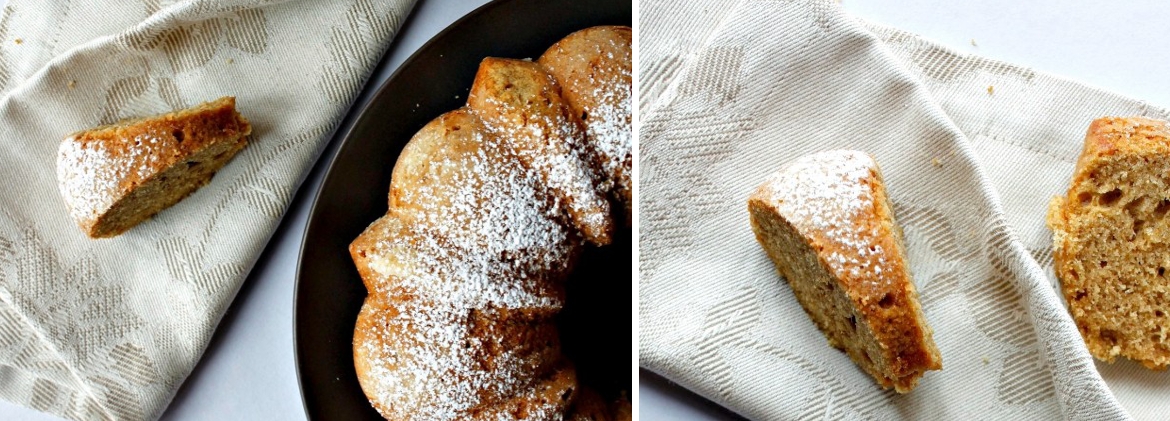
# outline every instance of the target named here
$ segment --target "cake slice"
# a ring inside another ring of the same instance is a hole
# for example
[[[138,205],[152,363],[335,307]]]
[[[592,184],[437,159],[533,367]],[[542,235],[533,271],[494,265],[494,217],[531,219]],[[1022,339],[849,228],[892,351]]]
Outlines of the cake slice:
[[[1170,338],[1167,334],[1170,310],[1170,221],[1166,218],[1170,207],[1170,128],[1165,121],[1139,117],[1124,118],[1106,117],[1091,122],[1066,197],[1056,197],[1051,203],[1047,221],[1054,238],[1054,267],[1070,311],[1091,354],[1100,360],[1113,361],[1118,355],[1137,361],[1150,369],[1165,370],[1170,362]]]
[[[214,174],[246,145],[252,126],[236,111],[234,97],[225,97],[195,107],[158,116],[126,121],[76,133],[66,138],[59,147],[57,170],[59,186],[69,212],[84,233],[93,238],[101,238],[117,236],[160,211],[175,204],[209,181]]]
[[[895,223],[878,166],[868,154],[855,151],[828,151],[800,158],[771,176],[747,200],[752,227],[757,239],[792,289],[796,298],[833,347],[843,350],[861,368],[875,378],[881,386],[905,393],[913,389],[926,370],[941,370],[941,358],[921,309],[904,255],[900,229]]]

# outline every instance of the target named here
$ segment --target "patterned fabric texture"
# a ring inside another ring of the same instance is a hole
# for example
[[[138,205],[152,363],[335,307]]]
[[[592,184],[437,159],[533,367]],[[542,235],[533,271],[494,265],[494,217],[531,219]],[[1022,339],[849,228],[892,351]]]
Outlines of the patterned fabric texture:
[[[1094,363],[1059,297],[1052,271],[1051,237],[1043,222],[1049,198],[1064,193],[1089,122],[1102,115],[1143,115],[1167,119],[1165,110],[1038,72],[953,51],[904,32],[854,20],[833,3],[822,1],[719,0],[697,3],[669,0],[642,2],[640,48],[640,243],[639,344],[641,365],[751,419],[1053,419],[1104,420],[1165,417],[1166,379],[1126,360],[1112,365]],[[830,349],[753,237],[745,202],[754,187],[783,164],[808,153],[837,148],[861,149],[877,156],[899,221],[903,227],[910,265],[943,359],[944,370],[927,373],[912,394],[883,391],[843,354]]]
[[[102,2],[11,0],[0,12],[0,181],[0,266],[0,394],[1,398],[72,419],[137,420],[158,418],[203,353],[216,326],[286,210],[292,196],[413,5],[413,0],[281,1],[247,0],[209,1],[150,0]],[[239,109],[254,124],[253,142],[206,186],[182,202],[119,237],[107,240],[88,240],[70,218],[59,195],[54,167],[58,144],[68,133],[104,123],[190,106],[225,95],[237,96]]]

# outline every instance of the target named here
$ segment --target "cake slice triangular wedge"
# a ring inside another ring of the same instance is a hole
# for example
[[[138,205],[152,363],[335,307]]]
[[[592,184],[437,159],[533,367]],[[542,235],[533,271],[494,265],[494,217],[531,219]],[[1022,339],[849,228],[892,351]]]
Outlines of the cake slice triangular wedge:
[[[905,257],[900,228],[896,225],[878,166],[870,155],[856,151],[827,151],[800,158],[784,167],[759,186],[748,200],[752,228],[758,240],[790,286],[796,298],[833,347],[843,350],[863,370],[875,378],[882,387],[907,394],[927,370],[941,370],[941,359],[922,311]]]
[[[224,97],[193,107],[161,115],[120,122],[75,133],[63,140],[58,148],[57,173],[60,190],[70,215],[85,234],[92,238],[108,238],[117,236],[185,198],[209,182],[215,173],[247,145],[253,127],[236,109],[234,97]]]

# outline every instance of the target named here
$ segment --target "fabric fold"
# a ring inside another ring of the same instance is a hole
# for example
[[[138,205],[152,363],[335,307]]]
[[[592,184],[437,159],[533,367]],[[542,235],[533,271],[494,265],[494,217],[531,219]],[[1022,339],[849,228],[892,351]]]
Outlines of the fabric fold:
[[[1001,199],[1008,222],[1017,235],[1019,245],[1038,263],[1056,295],[1057,305],[1065,309],[1052,268],[1051,235],[1043,223],[1049,200],[1065,191],[1090,120],[1106,115],[1141,116],[1170,120],[1170,112],[1163,108],[1060,77],[973,55],[961,53],[903,31],[869,22],[859,22],[878,37],[904,67],[919,79],[950,118],[973,143],[980,165],[984,167]],[[1091,360],[1086,368],[1098,371],[1127,412],[1137,419],[1156,419],[1165,412],[1164,397],[1170,387],[1157,379],[1162,376],[1128,360],[1110,364]],[[1060,345],[1078,349],[1082,347],[1079,336],[1073,343]],[[1050,350],[1058,355],[1076,350]]]
[[[643,8],[642,30],[682,41],[672,44],[646,40],[639,71],[663,75],[644,79],[641,101],[640,355],[643,366],[747,417],[760,419],[849,418],[941,419],[974,417],[994,419],[1029,418],[1122,419],[1129,417],[1099,374],[1055,290],[1051,272],[1050,240],[1043,226],[1044,201],[1064,190],[1087,123],[1098,113],[1151,113],[1153,107],[1014,66],[959,54],[906,33],[856,21],[830,1],[742,1],[677,39],[669,36],[682,28],[666,11],[684,15],[695,5],[661,0]],[[752,237],[745,208],[748,192],[768,174],[801,155],[834,148],[862,149],[875,155],[883,169],[897,218],[904,228],[909,261],[943,358],[943,371],[927,373],[916,390],[904,396],[881,390],[843,355],[830,350]]]
[[[222,2],[186,1],[117,4],[10,0],[0,13],[0,178],[11,181],[0,186],[0,387],[0,398],[72,419],[157,419],[201,356],[215,328],[281,219],[291,198],[412,7],[414,0],[325,2],[237,0]],[[237,96],[238,108],[254,125],[251,145],[216,175],[211,183],[175,206],[117,238],[91,241],[77,229],[61,201],[54,170],[57,146],[66,134],[91,126],[187,107],[225,95]]]

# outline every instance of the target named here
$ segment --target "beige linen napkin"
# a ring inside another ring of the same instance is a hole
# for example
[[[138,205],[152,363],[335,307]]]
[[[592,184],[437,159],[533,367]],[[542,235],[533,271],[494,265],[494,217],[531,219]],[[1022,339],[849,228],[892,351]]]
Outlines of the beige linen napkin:
[[[282,1],[255,0],[99,2],[12,0],[0,11],[0,192],[0,398],[73,419],[157,419],[202,354],[215,327],[277,225],[293,194],[412,6],[414,0]],[[203,188],[179,204],[115,239],[88,240],[72,222],[59,195],[54,168],[58,144],[65,134],[96,125],[193,105],[225,95],[236,95],[239,109],[254,124],[252,143]]]
[[[1090,119],[1106,114],[1167,116],[1163,109],[1007,64],[960,54],[903,32],[855,21],[833,3],[820,1],[719,1],[701,4],[658,0],[642,3],[641,16],[640,254],[640,364],[745,416],[760,419],[858,418],[901,419],[1125,419],[1129,414],[1164,417],[1164,378],[1128,361],[1100,367],[1110,384],[1103,381],[1057,294],[1051,271],[1051,239],[1043,223],[1048,199],[1064,191]],[[911,267],[943,358],[944,371],[929,372],[911,394],[882,391],[844,355],[829,348],[756,243],[748,223],[745,198],[763,178],[797,156],[834,148],[862,149],[875,155],[882,167],[898,218],[903,226]]]

